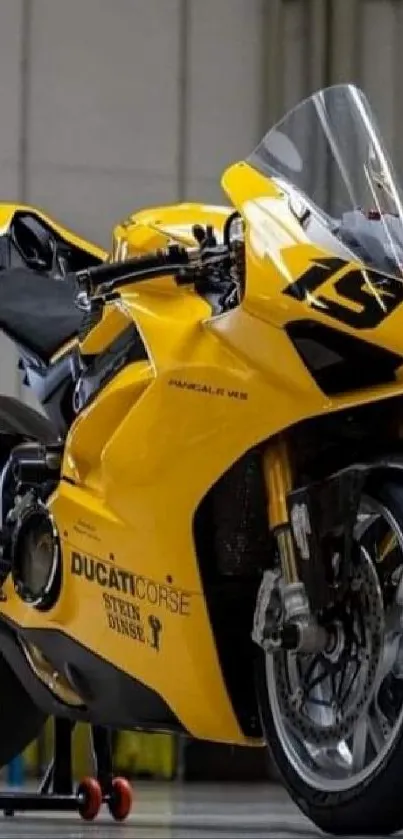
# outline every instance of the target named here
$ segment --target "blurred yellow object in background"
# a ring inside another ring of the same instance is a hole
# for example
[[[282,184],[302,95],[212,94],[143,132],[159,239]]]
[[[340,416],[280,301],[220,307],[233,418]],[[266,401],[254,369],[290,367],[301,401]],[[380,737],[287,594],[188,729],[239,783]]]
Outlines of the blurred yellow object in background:
[[[35,741],[27,748],[23,754],[25,771],[28,775],[35,776],[39,775],[52,758],[53,752],[53,724],[49,718],[42,732],[41,738]],[[92,773],[93,767],[88,725],[83,723],[78,723],[75,728],[73,740],[73,774],[75,779],[80,779],[85,776]]]
[[[118,733],[114,754],[116,769],[127,775],[144,775],[162,778],[169,780],[175,775],[176,767],[176,751],[174,737],[170,734],[133,732],[123,731]]]
[[[129,776],[144,776],[156,777],[168,780],[174,777],[176,770],[176,755],[175,738],[168,734],[122,731],[113,736],[114,752],[114,762],[116,771]],[[53,748],[53,726],[50,719],[45,726],[40,739],[35,741],[27,748],[23,754],[25,772],[31,777],[40,774],[46,764],[51,760]],[[75,779],[79,779],[93,772],[91,748],[88,725],[79,722],[76,726],[73,742],[73,772]]]

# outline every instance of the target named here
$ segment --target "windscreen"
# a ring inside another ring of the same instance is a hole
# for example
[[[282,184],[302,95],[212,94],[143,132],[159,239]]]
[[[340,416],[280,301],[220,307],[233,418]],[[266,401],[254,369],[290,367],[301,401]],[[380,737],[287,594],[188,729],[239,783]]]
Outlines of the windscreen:
[[[403,276],[403,210],[402,193],[374,117],[364,94],[353,85],[339,85],[319,91],[300,104],[269,131],[246,162],[283,185],[289,184],[308,199],[307,206],[318,210],[320,219],[343,243],[355,258],[367,266],[387,274]],[[309,211],[304,214],[305,224],[309,225]]]

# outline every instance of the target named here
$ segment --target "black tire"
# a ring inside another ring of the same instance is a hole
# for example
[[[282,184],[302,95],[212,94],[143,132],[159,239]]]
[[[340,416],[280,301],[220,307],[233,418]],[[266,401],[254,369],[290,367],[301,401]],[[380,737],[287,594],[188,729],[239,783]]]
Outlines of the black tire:
[[[285,754],[276,730],[269,700],[266,679],[265,656],[259,654],[257,661],[257,690],[262,726],[268,749],[289,793],[297,805],[312,822],[325,832],[336,835],[385,835],[403,829],[403,806],[402,789],[403,767],[403,724],[400,729],[393,744],[381,764],[374,768],[374,772],[354,788],[341,792],[327,792],[315,789],[302,779]],[[403,487],[393,481],[384,482],[380,481],[376,488],[372,487],[368,494],[388,508],[403,532]]]
[[[0,767],[4,766],[24,750],[39,734],[46,720],[46,715],[37,708],[19,680],[3,657],[0,657]]]

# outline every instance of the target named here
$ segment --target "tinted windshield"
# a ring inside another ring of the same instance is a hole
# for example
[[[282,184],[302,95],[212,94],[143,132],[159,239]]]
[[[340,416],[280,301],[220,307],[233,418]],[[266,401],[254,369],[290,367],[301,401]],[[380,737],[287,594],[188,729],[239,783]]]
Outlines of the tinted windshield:
[[[270,177],[281,181],[285,189],[289,182],[308,198],[311,205],[321,211],[322,220],[363,264],[386,273],[403,276],[403,209],[402,194],[374,117],[364,94],[352,85],[338,85],[316,93],[296,107],[270,131],[248,159],[248,163]]]

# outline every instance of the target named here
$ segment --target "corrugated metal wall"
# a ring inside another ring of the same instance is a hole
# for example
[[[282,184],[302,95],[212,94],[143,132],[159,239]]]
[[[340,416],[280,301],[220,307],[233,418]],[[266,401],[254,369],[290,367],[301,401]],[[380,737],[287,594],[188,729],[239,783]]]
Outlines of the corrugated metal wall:
[[[272,121],[312,90],[335,81],[356,81],[369,95],[402,169],[403,159],[399,131],[403,106],[400,90],[400,54],[403,42],[403,0],[143,0],[0,0],[0,196],[5,200],[17,199],[37,203],[72,227],[101,242],[108,243],[113,222],[137,207],[184,198],[220,200],[219,176],[227,164],[249,152]],[[0,340],[0,386],[3,392],[18,392],[14,354],[8,342]]]

